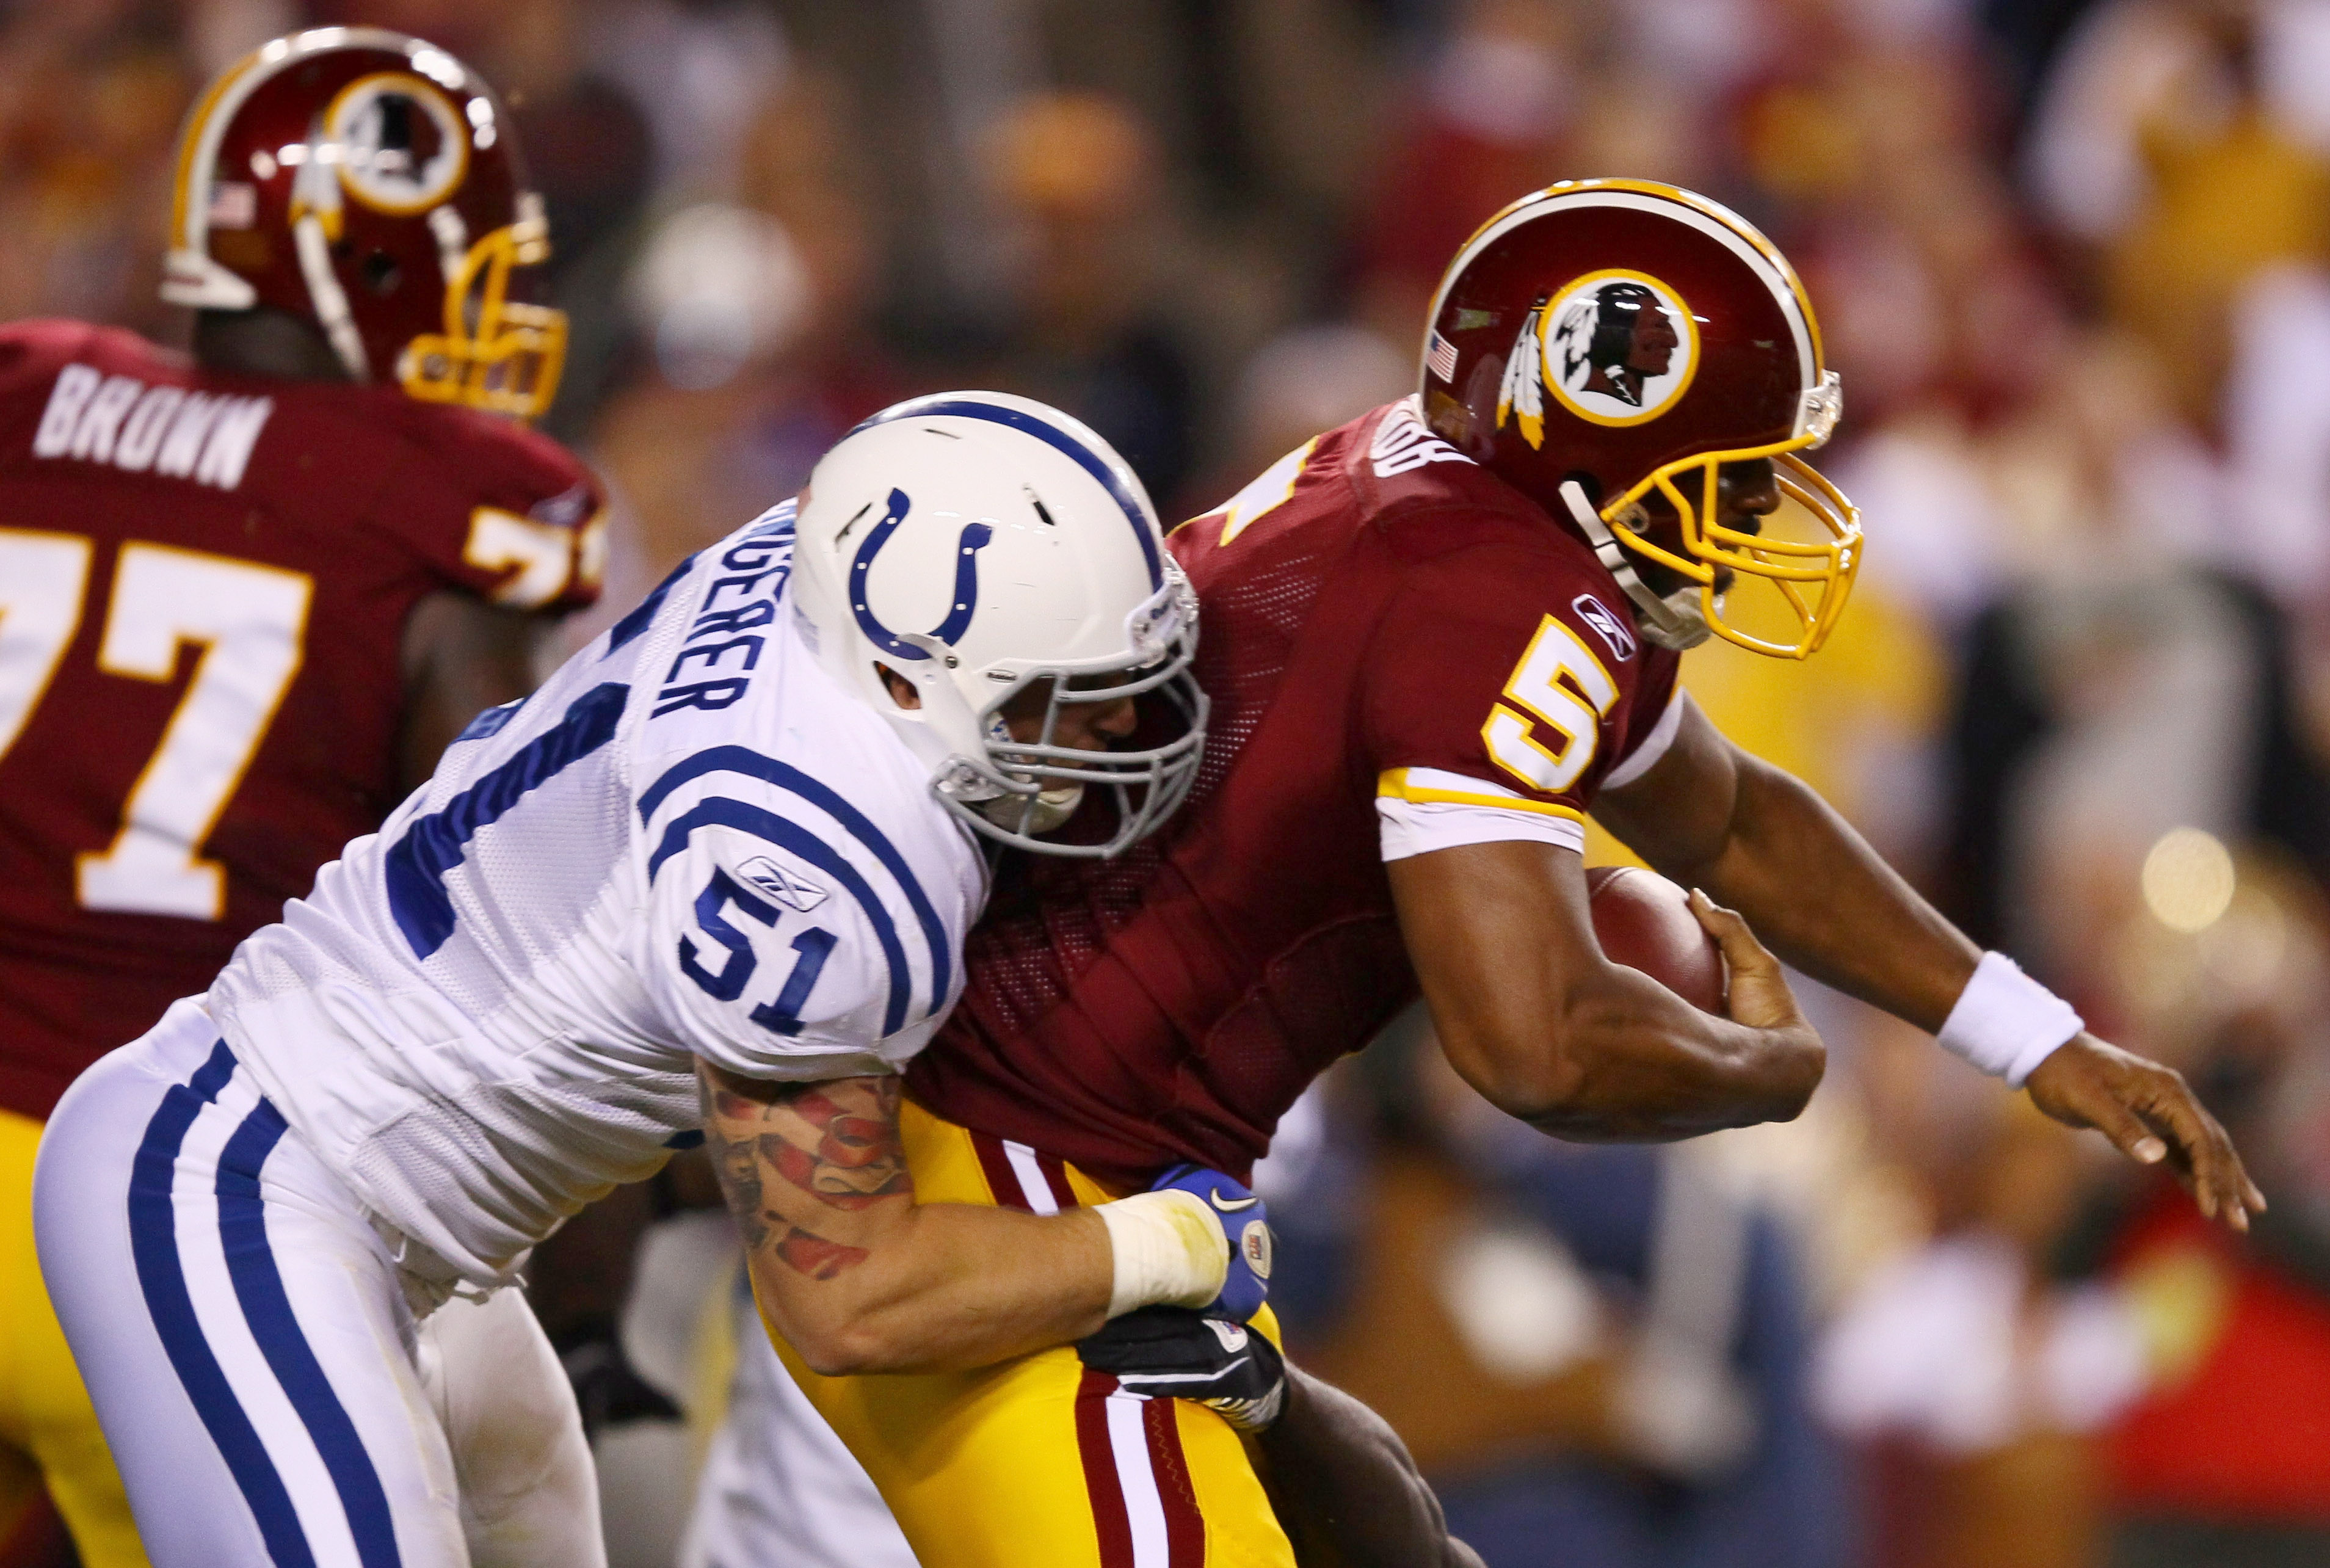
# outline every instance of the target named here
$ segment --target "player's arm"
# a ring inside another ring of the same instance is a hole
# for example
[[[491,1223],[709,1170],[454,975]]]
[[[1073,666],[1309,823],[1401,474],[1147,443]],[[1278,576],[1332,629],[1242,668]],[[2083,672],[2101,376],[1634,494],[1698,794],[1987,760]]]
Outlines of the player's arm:
[[[407,618],[401,646],[406,713],[399,744],[400,785],[408,791],[430,777],[444,750],[481,711],[525,697],[538,685],[541,656],[555,629],[556,619],[541,613],[498,607],[470,592],[443,589],[420,599]]]
[[[1721,945],[1731,973],[1729,1019],[1707,1015],[1639,971],[1608,961],[1593,933],[1581,855],[1546,842],[1511,840],[1456,845],[1391,861],[1388,868],[1405,940],[1451,1066],[1494,1105],[1551,1133],[1577,1140],[1657,1140],[1795,1116],[1818,1083],[1824,1066],[1824,1048],[1797,1009],[1778,967],[1738,916],[1695,900],[1700,918]]]
[[[1114,1316],[1151,1303],[1203,1304],[1222,1288],[1227,1245],[1202,1203],[1183,1194],[1150,1193],[1105,1205],[1041,1217],[999,1207],[917,1202],[899,1133],[900,1085],[895,1076],[864,1076],[800,1083],[748,1078],[698,1059],[706,1142],[745,1244],[756,1294],[772,1326],[815,1371],[829,1375],[969,1368],[1084,1337]]]
[[[1699,916],[1723,946],[1736,975],[1728,1018],[1706,1015],[1643,974],[1608,961],[1593,932],[1583,867],[1582,786],[1601,747],[1617,742],[1613,721],[1627,685],[1661,677],[1629,643],[1616,643],[1578,608],[1593,581],[1565,558],[1507,542],[1444,554],[1406,572],[1361,655],[1357,748],[1376,777],[1383,851],[1402,933],[1451,1066],[1495,1106],[1549,1132],[1574,1139],[1654,1140],[1795,1116],[1820,1081],[1825,1053],[1790,997],[1777,967],[1738,918],[1701,907]]]
[[[1669,751],[1639,779],[1599,797],[1596,817],[1662,874],[1710,893],[1740,912],[1778,954],[1804,972],[1930,1032],[1941,1032],[1984,958],[1973,942],[1915,893],[1837,813],[1800,780],[1730,744],[1686,697],[1680,728]],[[2024,1083],[2039,1108],[2071,1126],[2098,1128],[2127,1156],[2145,1164],[2169,1159],[2205,1214],[2246,1230],[2248,1211],[2265,1206],[2223,1131],[2174,1071],[2125,1053],[2082,1031],[2032,1068]]]
[[[1363,1403],[1289,1365],[1283,1413],[1255,1441],[1266,1463],[1267,1482],[1275,1510],[1305,1568],[1480,1568],[1481,1560],[1471,1548],[1449,1536],[1442,1507],[1394,1429]]]

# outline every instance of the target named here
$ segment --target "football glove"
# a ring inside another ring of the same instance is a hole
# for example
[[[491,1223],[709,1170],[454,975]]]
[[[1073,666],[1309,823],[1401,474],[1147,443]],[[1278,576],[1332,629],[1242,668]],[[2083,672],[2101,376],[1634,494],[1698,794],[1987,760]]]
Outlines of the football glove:
[[[1195,1195],[1213,1211],[1229,1244],[1228,1270],[1221,1295],[1199,1311],[1243,1323],[1251,1319],[1265,1301],[1273,1257],[1273,1242],[1264,1202],[1244,1185],[1215,1170],[1190,1163],[1170,1168],[1153,1183],[1151,1191],[1179,1189]]]
[[[1180,1308],[1152,1306],[1121,1316],[1076,1346],[1084,1365],[1113,1375],[1129,1393],[1192,1401],[1217,1412],[1240,1432],[1261,1433],[1278,1417],[1284,1404],[1285,1372],[1282,1354],[1262,1333],[1219,1315]]]

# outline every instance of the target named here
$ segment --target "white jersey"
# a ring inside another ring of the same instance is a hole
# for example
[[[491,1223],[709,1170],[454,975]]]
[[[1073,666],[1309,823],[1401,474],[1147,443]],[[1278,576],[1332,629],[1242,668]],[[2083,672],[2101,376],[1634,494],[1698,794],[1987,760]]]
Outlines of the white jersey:
[[[896,1071],[927,1042],[961,990],[962,939],[985,898],[985,865],[971,836],[931,796],[928,773],[890,726],[820,667],[789,594],[793,509],[789,502],[695,558],[526,701],[481,714],[378,834],[355,841],[279,922],[246,940],[204,1000],[225,1039],[293,1128],[374,1214],[479,1284],[504,1280],[526,1250],[612,1184],[640,1179],[702,1137],[694,1056],[753,1078],[805,1081]]]

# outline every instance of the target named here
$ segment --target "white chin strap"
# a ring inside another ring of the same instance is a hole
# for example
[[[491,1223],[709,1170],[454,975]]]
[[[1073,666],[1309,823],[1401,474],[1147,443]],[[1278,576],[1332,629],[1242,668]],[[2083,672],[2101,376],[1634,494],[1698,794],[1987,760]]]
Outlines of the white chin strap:
[[[1688,584],[1664,598],[1657,594],[1640,578],[1631,556],[1588,500],[1577,481],[1567,480],[1558,492],[1573,520],[1582,529],[1600,561],[1633,602],[1640,618],[1640,629],[1653,643],[1674,651],[1685,651],[1706,641],[1711,634],[1700,607],[1697,586]]]

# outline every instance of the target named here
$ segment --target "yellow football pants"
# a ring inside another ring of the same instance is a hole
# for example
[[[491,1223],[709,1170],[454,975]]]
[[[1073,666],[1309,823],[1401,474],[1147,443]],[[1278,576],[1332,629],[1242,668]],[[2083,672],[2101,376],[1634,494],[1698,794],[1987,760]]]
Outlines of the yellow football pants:
[[[114,1462],[45,1290],[34,1248],[32,1196],[33,1167],[42,1126],[30,1119],[0,1110],[0,1539],[5,1539],[43,1480],[88,1568],[147,1568],[145,1556]]]
[[[791,1373],[872,1477],[924,1568],[1293,1568],[1294,1557],[1237,1434],[1220,1416],[1193,1403],[1144,1398],[1118,1389],[1113,1378],[1084,1369],[1072,1347],[1060,1347],[969,1373],[825,1378],[809,1371],[782,1338],[772,1336]],[[1005,1204],[1040,1212],[1106,1201],[1110,1195],[1079,1172],[1021,1147],[975,1136],[906,1103],[901,1129],[918,1201]],[[1266,1309],[1255,1327],[1278,1337]]]

